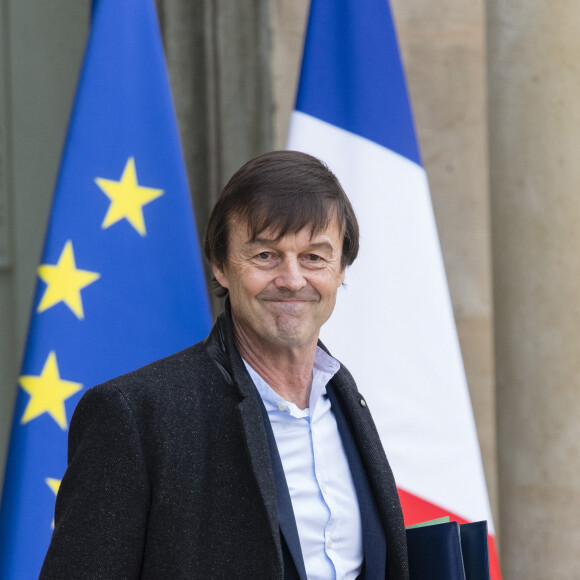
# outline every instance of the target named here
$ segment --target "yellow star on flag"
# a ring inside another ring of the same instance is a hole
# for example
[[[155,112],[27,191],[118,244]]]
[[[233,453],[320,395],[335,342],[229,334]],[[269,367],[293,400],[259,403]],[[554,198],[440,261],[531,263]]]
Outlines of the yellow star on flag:
[[[57,495],[60,486],[61,480],[53,478],[45,478],[45,482],[55,495]]]
[[[92,271],[77,269],[75,259],[72,241],[67,240],[56,265],[44,264],[38,268],[39,276],[47,285],[36,312],[40,313],[63,301],[80,320],[84,319],[84,312],[80,293],[82,289],[99,279],[101,274]]]
[[[30,397],[21,420],[21,424],[25,424],[47,412],[64,431],[67,427],[65,400],[82,389],[83,384],[70,381],[62,380],[60,376],[55,352],[51,351],[45,363],[40,376],[24,375],[19,378],[19,383],[22,388]]]
[[[143,206],[165,194],[163,190],[142,186],[138,184],[134,158],[130,157],[125,166],[120,181],[111,180],[98,177],[95,181],[102,191],[111,201],[101,227],[105,229],[125,218],[141,236],[147,235],[143,213]]]
[[[56,496],[58,492],[60,486],[61,480],[60,480],[53,478],[45,478],[45,482],[55,495]],[[52,521],[51,527],[54,529],[54,518]]]

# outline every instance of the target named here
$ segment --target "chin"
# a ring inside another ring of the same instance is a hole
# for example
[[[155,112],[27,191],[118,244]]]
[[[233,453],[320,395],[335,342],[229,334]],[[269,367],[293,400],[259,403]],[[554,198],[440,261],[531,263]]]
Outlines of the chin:
[[[279,345],[290,347],[299,347],[304,346],[316,341],[310,338],[309,334],[302,330],[302,329],[282,327],[278,327],[277,332],[277,341]]]

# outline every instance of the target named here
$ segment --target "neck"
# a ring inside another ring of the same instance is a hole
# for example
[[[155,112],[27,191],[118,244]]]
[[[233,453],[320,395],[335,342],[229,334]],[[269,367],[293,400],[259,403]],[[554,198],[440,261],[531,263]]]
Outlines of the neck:
[[[261,344],[246,333],[233,316],[235,342],[241,355],[244,359],[264,380],[275,392],[287,401],[294,403],[301,409],[308,408],[312,382],[312,372],[316,350],[316,343],[302,346],[290,347],[280,347],[270,344]]]

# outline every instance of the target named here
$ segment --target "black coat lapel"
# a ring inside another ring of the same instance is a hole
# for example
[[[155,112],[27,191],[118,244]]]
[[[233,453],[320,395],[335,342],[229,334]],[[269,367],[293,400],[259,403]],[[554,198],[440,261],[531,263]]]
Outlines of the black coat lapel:
[[[225,312],[219,316],[212,332],[206,341],[207,350],[224,377],[238,392],[241,398],[238,404],[239,417],[249,459],[266,511],[273,544],[277,557],[275,578],[283,578],[283,559],[277,515],[276,496],[269,449],[264,424],[261,419],[261,411],[258,402],[256,389],[247,371],[235,344],[229,303],[226,299]]]
[[[362,460],[344,413],[343,406],[335,393],[331,383],[327,387],[327,391],[348,462],[356,491],[361,516],[363,540],[364,564],[364,579],[385,578],[386,562],[386,542],[385,535]]]
[[[366,470],[386,537],[387,543],[387,579],[408,580],[408,565],[405,530],[401,506],[394,478],[369,410],[364,399],[356,388],[355,381],[343,365],[331,381],[344,406],[344,412]]]
[[[275,437],[267,411],[258,393],[256,392],[267,436],[275,485],[278,521],[285,545],[283,545],[283,553],[285,548],[288,553],[284,555],[285,580],[296,578],[307,580],[306,572],[295,518],[291,499],[281,459],[279,454]]]

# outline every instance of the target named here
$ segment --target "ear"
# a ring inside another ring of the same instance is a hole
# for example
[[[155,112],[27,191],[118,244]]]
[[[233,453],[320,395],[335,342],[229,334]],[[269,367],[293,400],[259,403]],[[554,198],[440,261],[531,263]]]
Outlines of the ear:
[[[344,282],[346,271],[346,267],[343,267],[339,275],[337,286],[338,287],[340,287]]]
[[[224,268],[220,268],[216,263],[212,263],[212,270],[215,278],[220,285],[225,288],[229,289],[228,279],[224,271]]]

